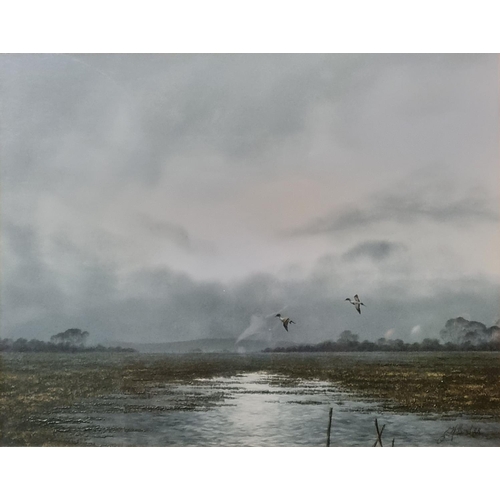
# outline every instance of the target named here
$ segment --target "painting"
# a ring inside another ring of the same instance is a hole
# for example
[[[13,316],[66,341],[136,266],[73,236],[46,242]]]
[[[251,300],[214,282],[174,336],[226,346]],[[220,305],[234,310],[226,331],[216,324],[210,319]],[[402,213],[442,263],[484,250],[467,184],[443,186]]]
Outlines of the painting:
[[[498,60],[497,54],[183,53],[66,53],[6,54],[0,55],[1,102],[2,260],[0,366],[0,444],[5,447],[497,447],[500,443],[500,402]]]

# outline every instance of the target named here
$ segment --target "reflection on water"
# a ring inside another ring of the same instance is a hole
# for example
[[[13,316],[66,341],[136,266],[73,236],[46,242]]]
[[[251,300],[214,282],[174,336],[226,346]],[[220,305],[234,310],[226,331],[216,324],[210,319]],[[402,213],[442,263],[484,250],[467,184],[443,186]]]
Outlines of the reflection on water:
[[[356,400],[329,383],[308,381],[290,386],[285,379],[260,372],[235,377],[199,380],[187,385],[168,385],[159,389],[149,398],[133,398],[122,395],[89,401],[60,414],[56,423],[60,430],[78,434],[82,443],[100,446],[325,446],[329,409],[333,408],[331,435],[331,446],[373,446],[376,439],[374,418],[386,426],[382,436],[384,446],[390,446],[393,438],[396,446],[500,446],[500,423],[473,420],[463,418],[443,420],[409,414],[396,414],[385,411],[375,403]]]

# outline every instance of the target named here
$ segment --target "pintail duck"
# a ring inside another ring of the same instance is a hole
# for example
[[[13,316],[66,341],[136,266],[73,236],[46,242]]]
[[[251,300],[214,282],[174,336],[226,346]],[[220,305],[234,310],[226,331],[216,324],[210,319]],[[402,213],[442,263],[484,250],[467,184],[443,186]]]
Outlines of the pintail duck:
[[[350,298],[346,298],[345,300],[350,302],[355,308],[358,312],[360,314],[361,314],[361,310],[360,306],[362,305],[366,307],[364,303],[361,302],[357,294],[355,295],[354,296],[354,301],[350,301],[352,300]]]
[[[296,324],[294,321],[287,317],[281,317],[281,314],[279,313],[275,315],[281,320],[286,331],[288,331],[288,324],[291,323]]]

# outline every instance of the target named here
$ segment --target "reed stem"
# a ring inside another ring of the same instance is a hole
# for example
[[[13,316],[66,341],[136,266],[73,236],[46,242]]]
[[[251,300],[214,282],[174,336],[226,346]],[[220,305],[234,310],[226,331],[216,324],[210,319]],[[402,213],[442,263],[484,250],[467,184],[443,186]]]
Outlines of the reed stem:
[[[329,447],[330,445],[331,426],[332,420],[332,416],[333,408],[330,408],[329,413],[329,421],[327,435],[327,442],[326,446]]]

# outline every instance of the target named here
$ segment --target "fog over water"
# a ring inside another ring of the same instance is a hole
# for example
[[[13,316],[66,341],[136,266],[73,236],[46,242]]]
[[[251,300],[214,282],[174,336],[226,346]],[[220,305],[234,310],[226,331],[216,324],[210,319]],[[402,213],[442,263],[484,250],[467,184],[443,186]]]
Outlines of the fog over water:
[[[257,337],[307,342],[336,338],[346,328],[370,341],[385,336],[411,341],[436,336],[447,320],[459,316],[493,325],[500,313],[499,154],[499,61],[497,55],[169,55],[1,54],[0,58],[1,272],[1,337],[48,338],[73,326],[90,332],[92,341],[155,342],[227,337]],[[360,316],[344,299],[358,293],[366,306]],[[286,332],[276,317],[278,311],[296,321]]]

